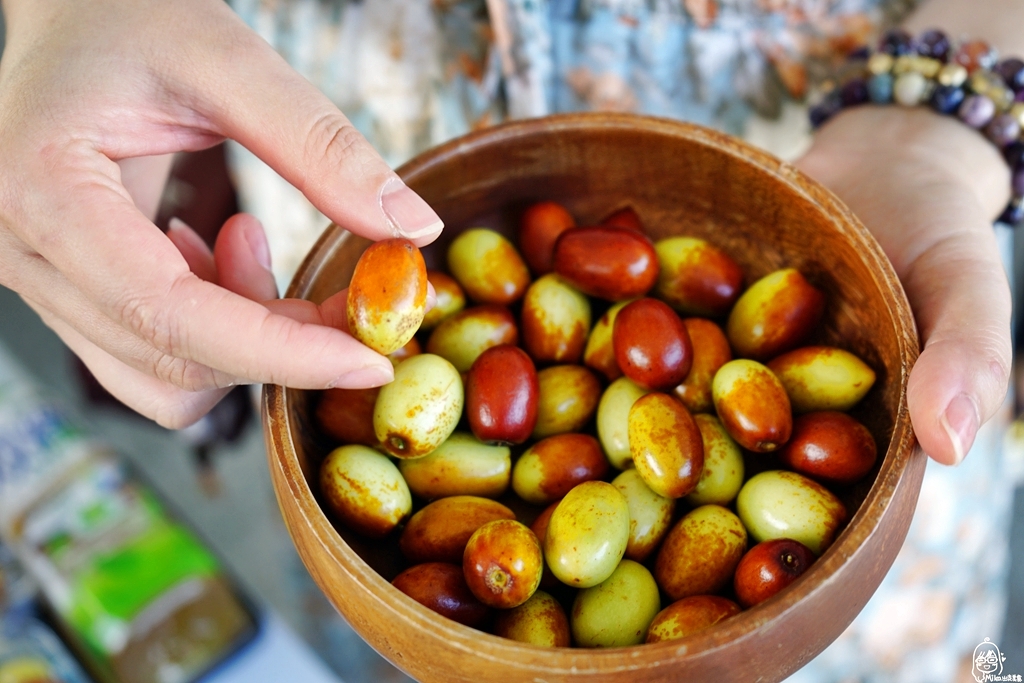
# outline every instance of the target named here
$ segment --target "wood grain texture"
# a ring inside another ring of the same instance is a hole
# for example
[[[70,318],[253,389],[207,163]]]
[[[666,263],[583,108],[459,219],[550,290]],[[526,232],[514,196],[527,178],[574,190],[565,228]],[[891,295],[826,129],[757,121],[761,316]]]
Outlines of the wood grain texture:
[[[903,544],[914,510],[926,460],[914,442],[906,402],[906,381],[919,349],[914,322],[899,281],[877,243],[837,198],[787,164],[728,136],[687,124],[629,115],[575,114],[512,123],[478,132],[426,152],[398,171],[437,211],[448,226],[437,244],[424,252],[429,268],[442,264],[445,246],[459,230],[484,224],[512,236],[520,214],[532,202],[549,199],[563,203],[585,226],[627,204],[635,207],[652,239],[681,234],[703,237],[726,251],[740,263],[750,282],[783,265],[795,267],[827,295],[826,321],[811,343],[840,345],[865,359],[878,373],[876,385],[853,414],[870,428],[883,456],[865,482],[841,494],[856,513],[837,541],[797,583],[776,597],[709,630],[682,640],[612,650],[540,649],[488,635],[441,618],[392,588],[388,582],[400,569],[395,543],[370,543],[334,526],[318,505],[314,476],[327,447],[312,427],[310,393],[273,386],[264,389],[263,410],[270,468],[282,514],[302,559],[320,587],[349,623],[379,652],[418,680],[446,682],[515,681],[779,681],[811,659],[840,634],[872,595]],[[365,242],[332,225],[312,250],[292,283],[287,295],[320,301],[346,286]]]

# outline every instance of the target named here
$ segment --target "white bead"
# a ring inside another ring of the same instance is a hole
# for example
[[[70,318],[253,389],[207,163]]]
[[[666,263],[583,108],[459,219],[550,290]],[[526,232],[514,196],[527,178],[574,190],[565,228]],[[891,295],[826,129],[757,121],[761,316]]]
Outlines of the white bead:
[[[900,104],[907,106],[915,106],[921,103],[922,98],[927,88],[927,80],[922,74],[914,72],[909,72],[900,75],[896,80],[894,86],[894,99]]]

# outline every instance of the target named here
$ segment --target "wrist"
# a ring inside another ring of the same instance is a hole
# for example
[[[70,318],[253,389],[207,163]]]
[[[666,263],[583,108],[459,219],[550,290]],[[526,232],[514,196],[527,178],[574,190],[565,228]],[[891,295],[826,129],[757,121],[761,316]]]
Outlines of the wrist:
[[[863,106],[845,110],[832,119],[817,132],[813,145],[800,164],[803,170],[842,195],[841,188],[866,178],[890,178],[895,182],[910,177],[937,187],[959,188],[974,198],[981,210],[992,219],[999,215],[1010,197],[1010,171],[999,150],[979,133],[954,118],[942,116],[923,107],[916,108]]]

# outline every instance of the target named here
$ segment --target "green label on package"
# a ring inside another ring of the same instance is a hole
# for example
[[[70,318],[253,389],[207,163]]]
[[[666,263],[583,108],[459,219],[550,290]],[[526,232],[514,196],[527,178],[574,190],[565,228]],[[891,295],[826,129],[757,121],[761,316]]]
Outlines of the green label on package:
[[[162,620],[203,591],[203,580],[219,574],[218,562],[191,533],[170,519],[150,492],[126,476],[121,465],[101,459],[61,490],[32,509],[24,520],[22,542],[29,549],[36,574],[44,578],[44,589],[64,618],[72,625],[89,648],[105,659],[122,651],[130,640]]]

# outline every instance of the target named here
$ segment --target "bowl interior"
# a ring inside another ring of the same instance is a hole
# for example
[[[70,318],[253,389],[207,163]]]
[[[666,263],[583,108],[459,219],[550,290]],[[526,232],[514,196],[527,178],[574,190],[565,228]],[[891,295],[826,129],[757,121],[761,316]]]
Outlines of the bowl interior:
[[[781,678],[805,663],[840,633],[878,585],[905,536],[923,472],[923,459],[914,455],[904,388],[918,347],[913,321],[900,285],[878,245],[838,200],[789,166],[732,138],[686,124],[631,116],[571,115],[516,123],[478,133],[425,153],[399,170],[409,185],[431,204],[447,224],[443,236],[424,251],[429,267],[443,267],[446,246],[461,229],[487,225],[513,238],[521,210],[537,200],[555,200],[565,205],[581,224],[593,223],[626,204],[637,210],[651,239],[683,234],[701,237],[724,249],[743,267],[747,284],[780,267],[796,267],[827,296],[825,321],[810,343],[840,346],[857,354],[877,371],[877,384],[853,412],[873,433],[881,456],[872,474],[859,484],[837,492],[856,515],[834,545],[797,584],[775,598],[703,634],[681,641],[602,652],[542,651],[472,631],[427,612],[386,584],[401,568],[395,543],[368,542],[339,525],[336,532],[317,505],[316,471],[332,445],[319,437],[310,417],[312,393],[267,387],[265,417],[275,488],[299,550],[321,587],[368,641],[412,674],[432,679],[434,668],[413,664],[371,625],[359,629],[360,622],[392,611],[411,624],[428,624],[443,634],[432,656],[443,659],[446,645],[469,648],[438,680],[511,680],[489,677],[487,671],[508,675],[505,660],[518,661],[556,679],[573,678],[588,670],[595,680],[623,680],[640,664],[659,676],[757,673],[752,677]],[[293,282],[287,295],[320,301],[347,286],[357,258],[369,243],[332,226],[316,245]],[[773,635],[792,644],[761,652],[760,641]],[[345,566],[345,580],[317,575],[338,564]],[[814,620],[814,610],[829,609],[828,627]],[[352,615],[357,604],[371,609],[366,617]],[[338,580],[354,581],[356,587],[338,585]]]

